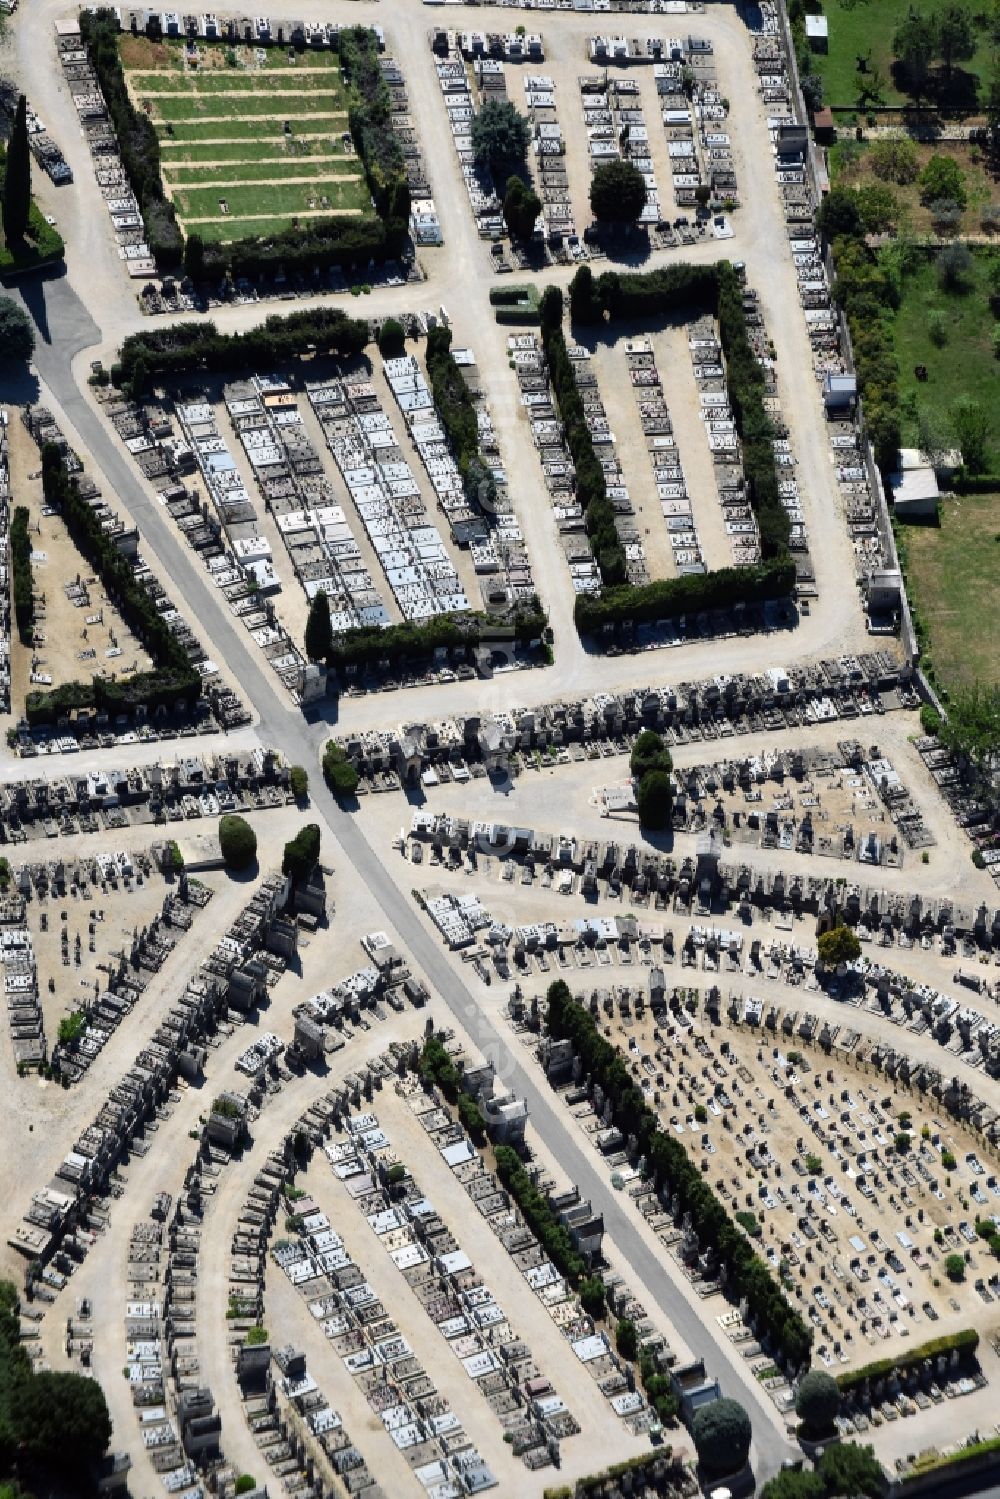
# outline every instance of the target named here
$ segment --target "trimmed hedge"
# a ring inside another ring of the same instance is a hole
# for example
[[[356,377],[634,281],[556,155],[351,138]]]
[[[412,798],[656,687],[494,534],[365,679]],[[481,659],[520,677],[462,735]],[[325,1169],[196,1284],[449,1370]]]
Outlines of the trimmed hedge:
[[[44,501],[59,512],[78,551],[98,575],[112,603],[153,660],[155,669],[119,681],[96,677],[91,683],[69,682],[50,692],[32,692],[27,695],[26,716],[31,724],[51,723],[71,709],[95,707],[113,714],[128,711],[141,704],[154,707],[201,696],[201,681],[182,645],[155,606],[152,597],[136,577],[132,564],[103,530],[97,513],[80,495],[76,481],[71,478],[59,449],[48,443],[41,450]]]
[[[449,329],[439,326],[429,329],[426,346],[426,360],[436,412],[449,440],[461,478],[466,497],[472,507],[492,506],[496,497],[496,485],[492,470],[481,454],[477,413],[465,379],[451,352],[452,335]]]
[[[273,314],[245,333],[221,334],[212,321],[195,321],[155,327],[127,337],[120,351],[121,378],[131,384],[133,395],[139,395],[150,381],[205,371],[216,373],[245,373],[247,369],[285,362],[309,352],[352,357],[362,352],[368,341],[368,323],[348,317],[341,309],[324,307],[284,315]]]
[[[643,585],[604,589],[598,595],[580,594],[575,601],[574,618],[579,633],[585,634],[628,621],[645,623],[674,618],[682,614],[731,608],[739,604],[752,604],[787,597],[795,584],[795,563],[789,556],[745,567],[724,568],[703,574],[684,575]]]
[[[549,622],[536,598],[508,614],[495,617],[479,613],[458,616],[446,615],[437,616],[422,624],[408,622],[386,627],[360,627],[346,631],[337,637],[327,658],[327,664],[332,670],[368,666],[385,659],[394,664],[429,657],[438,647],[475,646],[483,641],[507,639],[523,644],[541,635]]]
[[[34,624],[33,581],[31,558],[32,548],[28,528],[29,510],[24,506],[19,506],[15,509],[10,529],[10,553],[13,584],[13,596],[15,616],[21,643],[27,646],[32,645]]]
[[[752,348],[744,312],[742,283],[728,260],[704,267],[680,263],[644,274],[603,273],[596,281],[589,267],[580,267],[570,286],[571,319],[586,324],[645,317],[712,312],[718,318],[730,401],[741,442],[748,501],[756,516],[763,559],[759,565],[688,575],[639,586],[625,585],[624,553],[614,527],[614,513],[585,419],[583,407],[561,331],[561,316],[543,328],[542,338],[558,407],[577,472],[577,491],[604,587],[599,595],[580,594],[575,603],[577,629],[582,635],[628,621],[647,622],[788,596],[795,584],[795,565],[788,552],[790,521],[781,500],[773,446],[773,428],[766,411],[764,374]]]
[[[837,1375],[837,1382],[842,1393],[849,1392],[867,1380],[881,1378],[893,1372],[906,1372],[928,1359],[957,1350],[964,1354],[974,1354],[978,1347],[980,1336],[976,1329],[967,1328],[952,1334],[943,1335],[930,1340],[895,1357],[886,1357],[872,1362],[859,1369]]]

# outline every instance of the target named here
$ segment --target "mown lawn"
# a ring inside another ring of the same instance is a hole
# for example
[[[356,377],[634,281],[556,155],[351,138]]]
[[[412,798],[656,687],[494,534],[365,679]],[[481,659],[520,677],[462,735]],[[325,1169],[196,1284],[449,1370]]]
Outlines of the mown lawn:
[[[162,167],[169,168],[182,164],[196,164],[200,162],[250,162],[281,158],[291,165],[321,155],[336,155],[347,165],[360,172],[356,158],[343,154],[339,136],[314,137],[307,140],[295,140],[295,150],[289,149],[289,139],[279,127],[266,134],[264,126],[258,126],[253,139],[242,141],[217,141],[182,142],[173,137],[165,137],[160,141]]]
[[[829,51],[825,54],[814,54],[813,67],[824,79],[824,102],[834,106],[856,106],[859,92],[858,57],[870,54],[868,74],[877,69],[882,74],[884,103],[888,105],[903,105],[909,100],[895,88],[892,71],[893,56],[892,39],[912,5],[925,13],[941,9],[948,0],[845,0],[825,0],[823,8],[829,27]],[[990,47],[984,34],[974,57],[960,65],[961,71],[979,78],[981,90],[985,92],[990,74]],[[971,5],[971,11],[986,10],[987,6]]]
[[[360,188],[361,179],[359,171],[345,163],[304,158],[299,161],[286,155],[277,159],[233,162],[224,166],[212,167],[162,164],[165,182],[173,189],[206,185],[216,185],[222,190],[223,184],[258,182],[263,179],[279,182],[295,177],[318,179],[331,183],[341,191],[346,191],[356,186]]]
[[[239,237],[247,232],[240,219],[270,215],[283,215],[290,218],[302,212],[328,209],[343,212],[363,212],[369,205],[367,194],[357,181],[345,182],[330,180],[292,185],[278,180],[266,185],[226,187],[215,186],[175,190],[172,195],[179,217],[186,222],[204,218],[216,218],[221,214],[220,199],[226,200],[229,211],[225,217],[231,226],[228,238]]]
[[[910,596],[927,631],[929,652],[937,680],[949,691],[980,681],[985,684],[1000,684],[1000,493],[972,496],[947,496],[941,505],[941,527],[907,526],[902,531]]]
[[[247,116],[270,116],[285,119],[294,116],[309,117],[316,115],[341,119],[346,129],[347,113],[330,93],[307,94],[294,90],[287,93],[198,95],[158,96],[151,100],[154,123],[158,128],[161,121],[186,121],[211,119],[244,121]]]
[[[287,115],[275,120],[257,120],[223,119],[211,125],[195,119],[174,122],[171,133],[160,136],[164,147],[168,151],[174,142],[186,144],[210,144],[222,141],[256,141],[283,132],[282,128],[287,118],[292,136],[317,136],[324,138],[341,130],[340,121],[314,117]]]
[[[346,108],[344,91],[338,78],[327,71],[269,70],[173,74],[155,71],[129,74],[129,79],[136,94],[143,97],[148,93],[191,94],[209,95],[254,92],[324,92]]]
[[[912,446],[916,439],[916,409],[928,408],[944,418],[957,397],[968,396],[979,402],[988,414],[990,431],[989,472],[1000,472],[1000,361],[993,354],[992,334],[997,324],[989,306],[989,273],[991,263],[1000,258],[995,252],[978,251],[973,254],[973,267],[966,291],[948,292],[940,287],[933,255],[904,278],[902,304],[894,320],[894,343],[900,369],[900,391],[904,415],[904,444]],[[945,341],[940,347],[931,338],[931,319],[934,313],[943,314]],[[921,364],[927,367],[928,380],[918,381],[913,370]],[[1000,565],[1000,554],[993,563]]]

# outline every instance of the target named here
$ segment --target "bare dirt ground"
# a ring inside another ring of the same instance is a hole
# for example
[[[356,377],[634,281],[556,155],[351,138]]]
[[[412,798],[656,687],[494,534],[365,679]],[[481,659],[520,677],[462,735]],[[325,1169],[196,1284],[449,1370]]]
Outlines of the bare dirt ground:
[[[22,714],[26,694],[37,687],[43,690],[74,680],[87,680],[96,675],[124,677],[148,668],[150,659],[126,626],[73,543],[60,516],[44,514],[38,447],[14,411],[7,428],[12,490],[19,504],[27,505],[33,554],[32,571],[36,603],[36,643],[33,649],[22,645],[15,629],[11,641],[12,688],[11,700],[14,716]],[[81,608],[70,601],[64,587],[78,579],[86,584],[89,602]]]

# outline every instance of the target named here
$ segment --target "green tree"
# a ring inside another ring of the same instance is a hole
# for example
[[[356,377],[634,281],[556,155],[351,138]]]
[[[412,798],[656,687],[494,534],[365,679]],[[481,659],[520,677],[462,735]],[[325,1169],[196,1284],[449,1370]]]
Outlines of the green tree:
[[[895,1134],[894,1141],[894,1145],[898,1154],[905,1154],[909,1152],[911,1146],[912,1140],[911,1134],[905,1130],[901,1130]]]
[[[251,825],[239,815],[226,814],[220,818],[218,831],[221,853],[226,866],[229,870],[240,871],[252,866],[257,856],[257,837]]]
[[[7,145],[2,207],[2,219],[4,234],[8,245],[14,245],[23,240],[28,227],[31,202],[30,156],[26,115],[26,97],[22,94],[18,99],[11,134]]]
[[[333,636],[328,598],[324,590],[319,589],[311,601],[305,629],[304,644],[306,654],[310,661],[325,661],[333,642]]]
[[[852,189],[844,187],[834,187],[823,197],[816,214],[816,223],[829,241],[842,236],[854,237],[860,235],[863,225],[857,195]]]
[[[989,418],[983,406],[977,401],[964,395],[953,403],[951,409],[951,420],[956,442],[961,452],[963,465],[971,473],[982,473],[987,468],[987,449],[989,434]]]
[[[18,1445],[22,1450],[45,1465],[78,1475],[107,1451],[111,1436],[111,1423],[104,1394],[96,1380],[75,1373],[42,1371],[16,1383],[9,1393],[10,1419]]]
[[[321,841],[321,830],[317,824],[307,824],[284,847],[281,873],[290,876],[295,886],[303,882],[316,866],[319,860]]]
[[[781,1472],[765,1484],[760,1494],[760,1499],[825,1499],[826,1491],[822,1478],[815,1472],[787,1470]]]
[[[943,1265],[947,1278],[954,1283],[959,1283],[965,1279],[966,1264],[963,1254],[953,1253],[945,1257]]]
[[[606,1309],[606,1299],[604,1282],[600,1275],[594,1275],[584,1279],[580,1284],[579,1291],[580,1302],[585,1313],[593,1319],[598,1320],[604,1316]]]
[[[537,219],[542,209],[542,203],[536,192],[524,182],[520,176],[511,175],[507,181],[503,205],[503,214],[511,238],[525,242],[529,240],[534,230]]]
[[[646,185],[643,176],[632,162],[615,160],[599,165],[592,174],[589,204],[597,221],[616,224],[634,223],[642,213],[647,201]]]
[[[670,825],[673,796],[673,783],[669,774],[658,769],[646,773],[639,783],[637,794],[637,805],[640,824],[645,830],[662,830]]]
[[[931,81],[932,63],[937,51],[937,35],[933,19],[912,8],[894,36],[892,44],[893,52],[900,66],[902,84],[905,90],[917,104],[927,97]]]
[[[292,765],[289,771],[289,787],[294,797],[299,800],[305,797],[308,791],[309,777],[304,767],[300,765]]]
[[[579,266],[570,284],[570,320],[581,325],[603,323],[604,313],[590,266],[584,264]]]
[[[338,796],[351,796],[356,792],[359,780],[358,773],[349,761],[343,748],[330,739],[324,750],[322,765],[324,776],[331,790]]]
[[[495,176],[506,176],[510,170],[525,160],[530,140],[530,128],[526,120],[508,100],[488,100],[474,118],[471,128],[472,147],[476,162],[482,166],[488,166]]]
[[[950,698],[947,717],[941,724],[941,738],[945,745],[955,753],[968,759],[983,776],[988,776],[1000,751],[1000,687],[976,683],[971,687],[958,690]]]
[[[670,773],[673,767],[671,754],[662,737],[653,730],[644,730],[638,736],[632,749],[630,757],[630,769],[633,776],[639,779],[649,771],[658,770]]]
[[[796,1393],[795,1409],[806,1430],[807,1435],[814,1438],[825,1436],[831,1431],[840,1407],[840,1392],[836,1380],[824,1370],[811,1370],[803,1376]]]
[[[248,1493],[252,1493],[257,1487],[256,1481],[251,1474],[242,1474],[237,1477],[234,1487],[234,1493],[238,1496]]]
[[[838,925],[820,935],[818,939],[818,951],[819,957],[825,967],[835,967],[842,962],[847,963],[856,961],[861,952],[861,944],[855,932],[845,925]]]
[[[964,175],[956,160],[951,156],[936,154],[931,156],[919,175],[920,201],[926,207],[938,201],[951,201],[964,210],[967,204],[967,194]]]
[[[379,351],[384,359],[396,358],[404,352],[405,344],[405,333],[402,325],[397,319],[389,317],[384,321],[379,331],[378,342]]]
[[[638,1351],[638,1338],[635,1323],[629,1319],[621,1319],[616,1323],[615,1338],[616,1349],[621,1357],[631,1362],[635,1361]]]
[[[827,1445],[817,1468],[828,1496],[847,1496],[851,1499],[859,1499],[863,1495],[868,1499],[879,1499],[886,1487],[884,1472],[871,1447],[849,1442],[840,1442]]]
[[[946,87],[950,86],[955,63],[972,59],[976,49],[976,40],[972,18],[969,11],[963,5],[952,3],[944,6],[936,16],[936,52],[944,67]]]
[[[901,186],[913,183],[918,178],[919,160],[915,143],[906,135],[889,135],[875,139],[868,148],[864,158],[872,174],[881,180]]]
[[[899,222],[901,209],[898,197],[887,185],[875,182],[863,185],[857,192],[858,209],[864,231],[869,234],[885,234]]]
[[[724,1476],[742,1469],[748,1458],[752,1434],[750,1419],[745,1410],[738,1402],[726,1397],[696,1410],[691,1425],[691,1431],[701,1467],[710,1476]]]
[[[16,362],[26,362],[32,357],[35,345],[34,329],[30,318],[21,304],[6,296],[0,296],[0,365]]]

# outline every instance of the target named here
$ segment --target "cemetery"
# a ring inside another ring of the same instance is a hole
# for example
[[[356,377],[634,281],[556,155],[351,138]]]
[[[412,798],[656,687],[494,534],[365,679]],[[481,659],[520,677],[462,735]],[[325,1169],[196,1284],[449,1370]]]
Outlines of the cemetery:
[[[950,239],[994,232],[982,105],[910,149],[880,121],[873,7],[620,0],[522,15],[308,0],[300,16],[85,10],[39,0],[4,21],[12,89],[30,99],[34,196],[65,244],[64,273],[17,284],[2,315],[24,331],[0,417],[0,708],[0,962],[4,987],[0,1267],[0,1489],[226,1499],[455,1499],[484,1492],[538,1499],[915,1498],[937,1486],[989,1487],[1000,1459],[1000,915],[989,553],[994,542],[993,249]],[[933,23],[929,110],[983,70],[978,20],[969,46]],[[859,137],[820,100],[855,36]],[[60,1390],[87,1451],[70,1477]],[[911,99],[912,45],[890,88]]]

